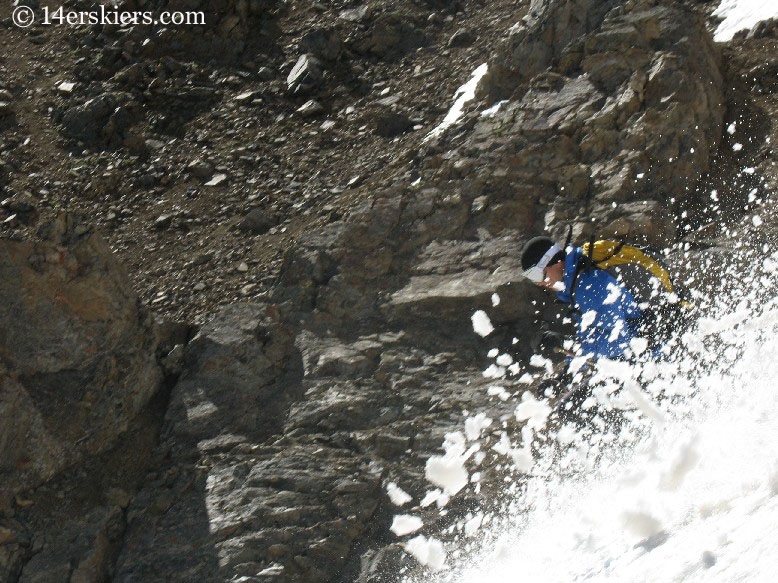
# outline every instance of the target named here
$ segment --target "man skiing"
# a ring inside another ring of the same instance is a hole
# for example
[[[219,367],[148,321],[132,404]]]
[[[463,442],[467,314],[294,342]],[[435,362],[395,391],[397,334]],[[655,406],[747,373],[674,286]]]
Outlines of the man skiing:
[[[610,273],[602,269],[580,269],[580,263],[586,259],[582,248],[577,247],[566,253],[551,238],[542,236],[531,239],[524,248],[521,259],[524,276],[534,283],[556,294],[557,299],[573,307],[572,317],[576,328],[576,336],[583,354],[598,357],[617,358],[624,357],[630,350],[630,341],[639,336],[643,313],[631,292]]]
[[[594,258],[595,241],[590,242],[587,248],[576,247],[563,250],[550,237],[540,236],[532,239],[525,245],[521,258],[523,273],[527,279],[553,293],[559,301],[571,305],[578,350],[562,350],[562,336],[546,332],[540,344],[543,349],[554,348],[571,356],[578,354],[595,358],[630,359],[644,353],[655,358],[661,356],[662,350],[678,320],[678,300],[666,269],[637,248],[607,241],[597,242],[609,246],[608,259],[598,262]],[[565,392],[558,407],[561,418],[580,421],[578,409],[590,392],[586,383],[571,387],[569,375],[564,374],[552,384]],[[653,282],[647,293],[634,286],[631,290],[624,277],[632,267],[648,276],[645,281]],[[617,270],[600,268],[626,246],[628,253],[617,258]]]

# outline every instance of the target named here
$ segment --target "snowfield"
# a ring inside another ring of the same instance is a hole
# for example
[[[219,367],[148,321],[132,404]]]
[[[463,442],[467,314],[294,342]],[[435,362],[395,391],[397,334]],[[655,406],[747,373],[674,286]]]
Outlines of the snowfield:
[[[723,0],[713,15],[723,19],[715,32],[714,37],[715,41],[724,42],[731,40],[736,33],[741,30],[748,30],[761,21],[778,16],[778,3],[774,0]]]

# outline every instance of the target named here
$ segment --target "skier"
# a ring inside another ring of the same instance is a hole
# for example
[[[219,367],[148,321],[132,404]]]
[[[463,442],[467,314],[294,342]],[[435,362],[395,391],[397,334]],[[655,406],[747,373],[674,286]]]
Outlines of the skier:
[[[608,241],[590,242],[587,248],[574,247],[563,250],[550,237],[540,236],[532,239],[525,245],[521,259],[524,276],[534,283],[554,293],[558,300],[571,306],[571,315],[576,331],[577,350],[565,349],[562,335],[544,331],[536,345],[541,349],[562,351],[570,357],[577,354],[594,358],[631,359],[642,353],[658,359],[678,322],[680,300],[675,292],[666,270],[658,261],[634,247]],[[559,406],[560,415],[564,417],[566,411],[577,408],[588,395],[590,388],[583,383],[577,387],[569,387],[570,375],[564,374],[552,384],[568,389]],[[640,291],[626,276],[632,267],[647,276],[650,292]],[[603,253],[593,256],[597,247],[608,248],[607,258],[601,259]],[[619,263],[615,271],[608,262]]]

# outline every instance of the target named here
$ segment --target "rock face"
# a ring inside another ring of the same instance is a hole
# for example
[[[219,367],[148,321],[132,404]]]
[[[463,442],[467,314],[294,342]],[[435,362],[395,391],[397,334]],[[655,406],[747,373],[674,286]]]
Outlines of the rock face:
[[[155,339],[148,316],[141,309],[124,273],[100,239],[69,215],[62,215],[48,230],[48,239],[37,243],[0,241],[0,377],[0,473],[2,485],[14,492],[35,486],[84,457],[108,449],[159,388],[163,376],[155,360]]]
[[[465,407],[490,408],[485,385],[475,369],[452,377],[451,369],[467,370],[467,363],[453,353],[433,354],[410,346],[404,334],[384,333],[349,340],[302,330],[294,339],[272,305],[244,304],[226,308],[188,345],[185,371],[172,396],[159,457],[166,460],[127,509],[128,527],[113,579],[117,581],[264,580],[282,582],[356,580],[363,562],[352,550],[364,546],[366,570],[376,566],[386,553],[373,557],[368,540],[385,540],[393,511],[384,491],[387,481],[406,480],[418,489],[423,480],[419,462],[438,447]],[[412,564],[409,555],[393,555],[396,566]]]
[[[598,233],[607,236],[642,238],[664,245],[673,237],[672,205],[687,198],[717,149],[724,108],[722,83],[717,64],[718,55],[700,15],[671,3],[648,1],[628,4],[580,1],[576,2],[533,2],[527,17],[513,29],[509,39],[492,61],[482,90],[489,100],[508,99],[496,114],[477,122],[469,148],[489,153],[478,160],[481,172],[494,172],[495,163],[510,158],[505,178],[512,188],[534,192],[538,201],[548,209],[544,217],[537,217],[536,228],[546,226],[560,234],[567,223],[576,223],[580,235],[593,218]],[[495,139],[496,133],[507,137]]]
[[[292,439],[281,439],[292,402],[302,397],[303,358],[274,306],[247,304],[228,307],[198,334],[187,349],[185,373],[173,391],[162,448],[172,461],[159,479],[150,481],[129,508],[129,529],[117,568],[116,581],[163,581],[219,580],[243,576],[279,581],[328,581],[347,557],[354,539],[365,531],[378,503],[378,469],[370,469],[370,459],[348,449],[323,443],[315,448],[309,436],[301,444]]]

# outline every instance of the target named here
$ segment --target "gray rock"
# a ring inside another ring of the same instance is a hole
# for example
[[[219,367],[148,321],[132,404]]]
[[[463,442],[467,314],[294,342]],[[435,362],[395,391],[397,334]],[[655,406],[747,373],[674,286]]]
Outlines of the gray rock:
[[[396,58],[403,54],[421,47],[427,43],[426,35],[411,22],[406,15],[398,13],[385,13],[378,16],[372,24],[367,35],[356,41],[353,46],[357,53],[371,54],[380,58],[389,59]]]
[[[155,219],[153,224],[154,228],[160,230],[168,228],[172,222],[173,216],[169,214],[162,214]]]
[[[174,434],[183,438],[191,439],[193,443],[228,433],[258,440],[273,433],[281,422],[277,412],[282,411],[296,390],[294,383],[301,370],[294,363],[299,360],[288,332],[281,328],[273,307],[256,304],[237,304],[224,309],[220,315],[202,328],[186,349],[186,371],[172,393],[168,414]],[[235,411],[244,412],[239,416],[234,416]]]
[[[265,233],[276,224],[275,218],[262,209],[256,208],[250,211],[240,222],[238,226],[239,229],[256,235],[260,235]]]
[[[96,142],[104,142],[108,140],[115,134],[121,133],[128,127],[130,120],[128,116],[123,113],[118,113],[114,115],[120,105],[128,99],[123,94],[111,93],[105,93],[87,101],[81,105],[75,106],[65,111],[61,121],[61,127],[63,135],[89,143]]]
[[[341,11],[338,16],[340,18],[349,22],[358,22],[364,20],[370,13],[370,7],[367,5],[363,5],[358,7]]]
[[[10,101],[0,99],[0,117],[12,116],[15,112],[15,108],[14,104]]]
[[[296,110],[302,117],[313,117],[322,113],[325,111],[324,107],[318,102],[314,100],[309,100],[301,106]]]
[[[214,168],[212,164],[206,161],[199,159],[191,161],[187,166],[187,170],[195,177],[203,180],[209,177],[213,174]]]
[[[35,554],[25,565],[21,575],[21,580],[33,583],[47,583],[51,581],[64,580],[84,582],[105,580],[110,574],[124,529],[124,521],[122,512],[118,505],[110,508],[96,508],[83,518],[71,521],[59,530],[45,533],[42,551]]]
[[[287,77],[287,89],[293,95],[306,93],[311,91],[320,84],[323,78],[321,64],[315,56],[307,54],[301,55]]]
[[[361,568],[359,577],[355,583],[392,583],[395,579],[397,573],[404,572],[413,566],[413,560],[399,543],[394,543],[373,551],[368,551],[361,558]]]
[[[240,94],[235,97],[235,102],[240,104],[261,103],[261,93],[257,91],[247,91]]]
[[[264,67],[260,67],[257,73],[257,76],[260,81],[269,81],[275,78],[275,74],[274,74],[273,70],[268,67],[262,66]]]
[[[37,202],[33,197],[28,194],[17,194],[0,202],[0,206],[7,209],[11,212],[16,213],[30,213],[35,211]]]
[[[319,29],[315,29],[307,32],[300,38],[299,48],[300,52],[306,54],[311,54],[318,58],[328,61],[336,60],[341,52],[342,42],[337,30]]]
[[[51,241],[36,243],[0,241],[0,319],[4,324],[0,339],[0,354],[4,354],[0,372],[0,445],[0,482],[15,491],[35,486],[87,456],[108,449],[159,388],[162,374],[155,361],[155,340],[150,319],[140,308],[126,275],[103,242],[69,215],[62,215],[45,230]]]
[[[20,521],[10,518],[0,518],[0,560],[0,581],[18,581],[24,564],[30,559],[33,543],[30,531]],[[3,509],[3,515],[9,516],[10,504],[8,509]]]
[[[407,115],[396,111],[389,110],[376,114],[374,121],[374,132],[381,137],[392,138],[408,132],[412,130],[415,124]]]
[[[471,31],[467,29],[458,29],[450,38],[448,44],[449,48],[454,48],[465,47],[471,45],[475,40],[475,34]]]

